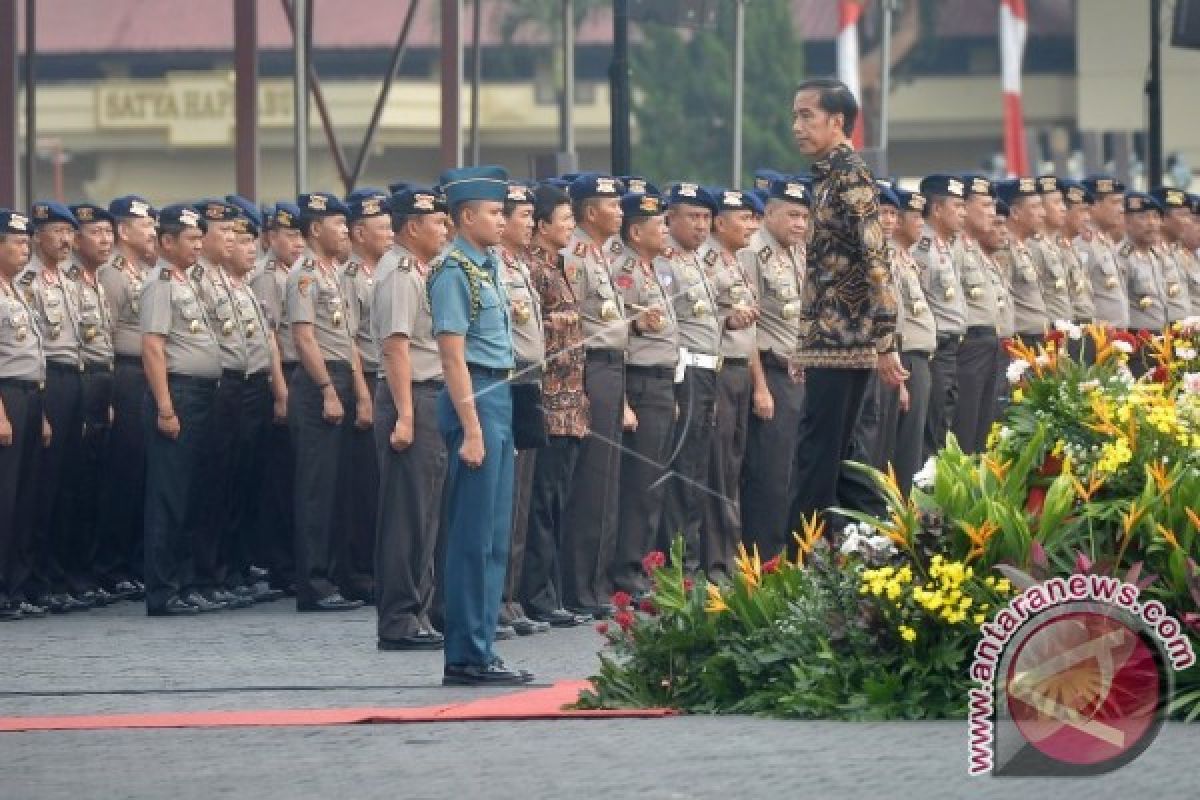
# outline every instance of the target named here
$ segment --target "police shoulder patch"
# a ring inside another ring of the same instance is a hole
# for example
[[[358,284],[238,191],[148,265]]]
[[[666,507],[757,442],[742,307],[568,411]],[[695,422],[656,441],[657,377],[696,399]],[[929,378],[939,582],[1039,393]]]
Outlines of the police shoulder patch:
[[[163,268],[159,268],[159,276],[160,280],[168,281],[171,280],[171,273],[169,269]]]
[[[922,251],[926,251],[930,250],[932,244],[932,240],[927,236],[923,236],[919,241],[916,248]]]
[[[267,271],[274,271],[280,266],[280,262],[274,259],[271,259],[266,262],[265,269]]]
[[[35,273],[31,270],[27,270],[22,273],[18,279],[18,282],[27,286],[31,286],[35,279]]]
[[[769,261],[773,253],[771,246],[764,246],[758,253],[759,260],[765,264]]]
[[[204,273],[204,268],[199,264],[195,264],[191,269],[189,274],[192,279],[199,281],[203,277]]]
[[[115,254],[111,262],[112,266],[118,269],[124,268],[126,264],[125,258],[120,254]]]
[[[308,258],[302,263],[302,268],[309,270],[315,270],[316,265],[314,260],[312,258]]]
[[[718,253],[714,250],[709,250],[707,254],[704,256],[703,260],[706,265],[711,266],[715,265],[719,257]]]
[[[625,259],[621,266],[622,271],[628,273],[634,272],[638,259],[631,255]]]

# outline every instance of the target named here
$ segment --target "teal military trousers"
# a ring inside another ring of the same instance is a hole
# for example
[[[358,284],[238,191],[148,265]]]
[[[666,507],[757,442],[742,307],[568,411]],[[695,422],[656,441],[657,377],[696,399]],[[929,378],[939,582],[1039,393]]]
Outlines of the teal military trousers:
[[[445,612],[445,664],[486,666],[494,659],[493,646],[506,574],[511,535],[514,465],[511,389],[506,381],[472,373],[476,408],[484,438],[485,458],[480,468],[469,468],[458,457],[465,433],[446,389],[438,395],[438,424],[447,447],[447,473],[443,492],[445,536],[445,558],[442,572]]]

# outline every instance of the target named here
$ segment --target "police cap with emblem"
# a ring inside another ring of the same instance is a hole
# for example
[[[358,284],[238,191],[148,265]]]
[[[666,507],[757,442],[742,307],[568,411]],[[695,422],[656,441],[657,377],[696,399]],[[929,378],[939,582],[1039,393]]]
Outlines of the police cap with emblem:
[[[964,196],[971,197],[969,196],[995,197],[995,190],[993,182],[984,175],[980,174],[972,173],[960,176],[964,189]]]
[[[716,213],[737,212],[753,209],[750,196],[741,190],[721,187],[708,187],[706,190],[712,199]]]
[[[878,201],[880,206],[887,205],[899,210],[901,208],[899,198],[893,187],[888,183],[881,181],[877,181],[876,185],[879,195]]]
[[[241,212],[238,206],[220,199],[211,198],[196,202],[193,206],[208,222],[231,221],[237,218]]]
[[[28,217],[21,213],[10,209],[0,208],[0,235],[16,234],[17,235],[28,235],[31,228]]]
[[[189,204],[173,204],[165,207],[160,210],[158,215],[157,224],[159,231],[173,231],[189,227],[196,228],[202,232],[207,231],[207,223],[194,206]]]
[[[773,182],[787,178],[787,176],[777,170],[766,168],[761,168],[754,171],[753,182],[753,188],[760,190],[769,190]]]
[[[235,234],[249,234],[255,237],[259,236],[260,226],[257,220],[251,218],[245,215],[241,215],[233,221],[233,230]]]
[[[618,198],[625,193],[623,184],[620,180],[612,176],[592,173],[578,175],[569,185],[568,192],[574,202],[595,198]]]
[[[621,199],[621,208],[626,219],[655,217],[664,214],[666,210],[666,202],[662,196],[657,194],[627,193]]]
[[[346,203],[348,210],[348,221],[353,222],[369,218],[389,215],[390,211],[388,195],[379,190],[358,190],[347,197]]]
[[[69,206],[70,210],[80,225],[101,222],[111,225],[115,223],[114,217],[106,208],[90,203],[82,203]]]
[[[767,196],[769,200],[779,200],[811,207],[810,185],[803,180],[793,176],[781,176],[771,181],[767,189]]]
[[[1024,177],[1000,182],[995,185],[997,198],[1003,200],[1010,208],[1015,200],[1038,196],[1038,189],[1036,179],[1028,177]]]
[[[76,229],[80,226],[77,220],[68,207],[55,201],[37,201],[31,206],[31,215],[35,229],[54,222],[66,222]]]
[[[416,215],[426,215],[446,211],[445,207],[439,200],[433,189],[410,185],[404,189],[392,195],[388,203],[392,214],[397,217]]]
[[[299,195],[297,203],[303,219],[311,219],[341,215],[342,216],[349,217],[349,210],[346,206],[337,196],[327,192],[312,192]]]
[[[1052,175],[1045,175],[1037,177],[1036,181],[1039,194],[1044,195],[1062,191],[1060,179],[1056,176]]]
[[[1150,190],[1149,194],[1156,200],[1157,200],[1164,210],[1170,210],[1178,208],[1189,209],[1190,205],[1186,193],[1180,189],[1167,187],[1161,187]]]
[[[687,182],[675,183],[671,188],[667,199],[669,206],[686,205],[691,205],[706,209],[716,214],[717,209],[714,199],[707,190],[695,183]]]
[[[630,175],[632,176],[621,176],[619,179],[625,187],[625,192],[635,194],[660,194],[658,188],[644,177]]]
[[[506,191],[505,202],[506,208],[510,208],[520,205],[528,204],[532,205],[534,202],[531,189],[522,183],[510,183]]]
[[[1157,212],[1161,214],[1163,211],[1163,207],[1158,200],[1149,194],[1136,191],[1127,191],[1124,196],[1124,209],[1127,214],[1132,214],[1150,212]]]
[[[1090,205],[1095,201],[1091,194],[1081,182],[1073,179],[1060,179],[1058,183],[1065,202],[1069,206],[1086,205]]]
[[[238,209],[240,218],[244,218],[252,223],[256,230],[263,228],[263,218],[259,209],[256,205],[240,195],[230,194],[225,197],[226,202]]]
[[[447,170],[439,177],[439,187],[445,194],[448,207],[453,209],[466,202],[475,201],[493,201],[502,203],[505,199],[509,182],[508,174],[502,166],[488,165]]]
[[[939,174],[927,176],[921,180],[919,187],[920,193],[928,198],[935,196],[964,198],[966,193],[966,185],[960,176]]]
[[[918,192],[914,192],[896,187],[893,191],[897,198],[898,202],[898,206],[901,211],[923,212],[926,205],[926,200],[924,196]]]
[[[115,219],[146,218],[153,219],[158,213],[149,202],[140,196],[130,194],[115,198],[109,204],[108,211]]]
[[[278,202],[271,213],[271,219],[270,228],[275,229],[302,230],[301,211],[296,204],[285,202]]]
[[[1113,194],[1123,194],[1126,190],[1126,185],[1119,180],[1107,175],[1095,175],[1083,179],[1082,183],[1087,190],[1095,197]]]

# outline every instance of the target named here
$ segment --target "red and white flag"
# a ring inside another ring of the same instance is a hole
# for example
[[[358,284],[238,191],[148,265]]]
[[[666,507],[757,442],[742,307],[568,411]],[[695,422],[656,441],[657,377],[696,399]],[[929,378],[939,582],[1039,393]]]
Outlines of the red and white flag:
[[[847,86],[858,101],[861,113],[862,100],[860,79],[858,22],[862,14],[862,0],[839,0],[839,30],[837,40],[837,57],[838,77]],[[852,137],[852,142],[857,150],[863,147],[863,116],[860,112]]]
[[[1022,106],[1021,85],[1022,64],[1027,32],[1026,0],[1001,0],[999,22],[1000,48],[1001,52],[1004,129],[1004,149],[1009,177],[1027,175],[1029,168]]]

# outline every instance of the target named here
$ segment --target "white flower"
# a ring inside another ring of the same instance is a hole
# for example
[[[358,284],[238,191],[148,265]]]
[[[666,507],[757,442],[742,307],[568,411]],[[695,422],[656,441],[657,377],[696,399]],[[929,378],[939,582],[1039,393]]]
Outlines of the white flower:
[[[1080,392],[1084,393],[1088,393],[1099,389],[1101,384],[1098,380],[1093,379],[1087,381],[1081,382],[1078,387]]]
[[[1127,342],[1122,340],[1117,340],[1112,343],[1113,348],[1127,355],[1132,354],[1133,352],[1133,346]]]
[[[930,457],[918,473],[913,476],[913,484],[924,491],[932,487],[936,478],[937,464],[935,457]]]
[[[1175,353],[1177,357],[1183,360],[1188,361],[1194,360],[1197,356],[1197,349],[1190,347],[1177,347],[1175,349]]]
[[[1068,333],[1073,326],[1071,321],[1063,319],[1059,319],[1054,321],[1054,326],[1057,331],[1065,333]]]
[[[1012,385],[1020,382],[1025,372],[1029,369],[1030,365],[1026,360],[1017,358],[1013,360],[1007,368],[1006,372],[1008,380]]]
[[[867,544],[868,540],[856,531],[849,534],[844,540],[838,551],[843,555],[850,555],[856,553],[862,552],[863,546]]]
[[[1183,385],[1186,393],[1194,395],[1200,394],[1200,373],[1190,372],[1183,375]]]
[[[1082,326],[1073,324],[1067,332],[1068,336],[1071,340],[1081,340],[1084,332]]]
[[[896,552],[895,544],[891,539],[883,535],[875,535],[870,537],[867,541],[868,546],[878,555],[890,555]]]
[[[1035,359],[1035,363],[1039,366],[1045,366],[1049,365],[1050,361],[1049,356],[1043,354],[1039,354]]]

